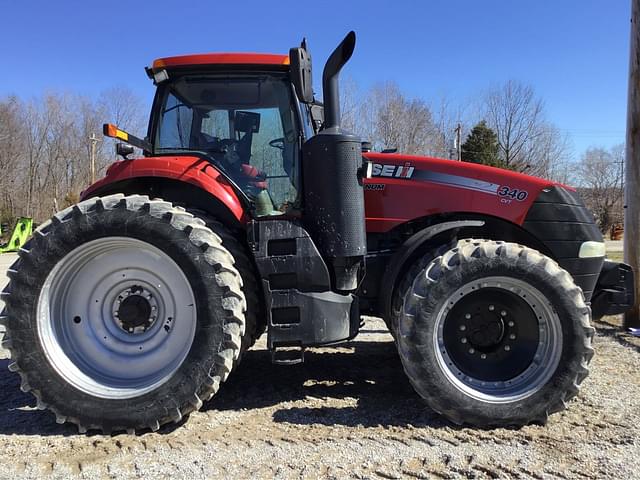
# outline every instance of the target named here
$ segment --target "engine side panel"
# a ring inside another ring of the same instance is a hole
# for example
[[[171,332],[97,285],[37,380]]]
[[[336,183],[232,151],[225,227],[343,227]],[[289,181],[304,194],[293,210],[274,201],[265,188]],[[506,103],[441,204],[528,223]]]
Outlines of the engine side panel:
[[[365,180],[365,200],[367,231],[382,233],[411,220],[444,213],[459,212],[477,213],[502,218],[518,225],[522,224],[533,202],[543,189],[554,185],[552,182],[518,173],[477,164],[432,158],[390,154],[366,153],[365,157],[373,163],[373,178]]]

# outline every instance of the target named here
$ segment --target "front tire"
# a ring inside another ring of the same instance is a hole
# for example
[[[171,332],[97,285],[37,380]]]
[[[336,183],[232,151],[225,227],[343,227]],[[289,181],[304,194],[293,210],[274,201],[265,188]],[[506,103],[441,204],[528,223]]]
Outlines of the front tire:
[[[246,304],[240,275],[234,266],[233,256],[223,247],[221,238],[195,216],[164,201],[137,195],[126,196],[118,194],[84,201],[59,213],[38,229],[9,271],[10,283],[2,294],[7,306],[1,317],[6,329],[4,346],[10,350],[13,361],[9,368],[21,375],[21,388],[34,394],[41,409],[47,408],[55,412],[57,423],[72,422],[82,431],[97,429],[107,433],[121,430],[158,429],[162,424],[179,421],[216,393],[221,383],[226,380],[239,354],[244,333]]]
[[[566,408],[566,402],[577,394],[579,385],[588,373],[587,366],[593,354],[591,343],[594,330],[589,324],[590,310],[585,304],[581,290],[574,283],[570,275],[549,258],[532,249],[511,243],[480,240],[461,240],[455,247],[432,261],[414,275],[409,287],[401,293],[403,301],[395,338],[404,368],[413,386],[432,408],[455,423],[486,427],[501,426],[521,426],[532,422],[545,423],[550,414]]]

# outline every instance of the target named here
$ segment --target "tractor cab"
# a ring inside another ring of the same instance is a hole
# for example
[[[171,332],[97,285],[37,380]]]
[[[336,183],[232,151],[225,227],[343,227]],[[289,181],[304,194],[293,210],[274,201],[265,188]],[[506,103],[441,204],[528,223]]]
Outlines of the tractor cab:
[[[223,72],[217,72],[215,67],[181,69],[176,67],[161,70],[168,79],[158,84],[148,136],[154,155],[195,155],[204,157],[223,173],[254,206],[254,216],[276,216],[299,211],[301,187],[300,155],[302,143],[311,132],[306,107],[299,103],[287,72],[280,65],[270,66],[265,64],[263,71],[255,71],[255,65],[241,65],[232,70],[226,65]],[[161,64],[172,65],[171,59],[165,59]]]

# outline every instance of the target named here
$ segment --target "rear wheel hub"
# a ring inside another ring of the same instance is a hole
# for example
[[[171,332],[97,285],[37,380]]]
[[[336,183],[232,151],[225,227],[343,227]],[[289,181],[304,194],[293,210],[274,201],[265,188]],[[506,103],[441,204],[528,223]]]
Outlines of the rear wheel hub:
[[[153,325],[157,318],[158,312],[158,307],[157,302],[152,293],[140,285],[135,285],[128,288],[118,295],[114,303],[113,313],[115,322],[123,330],[128,333],[135,334],[144,333]]]

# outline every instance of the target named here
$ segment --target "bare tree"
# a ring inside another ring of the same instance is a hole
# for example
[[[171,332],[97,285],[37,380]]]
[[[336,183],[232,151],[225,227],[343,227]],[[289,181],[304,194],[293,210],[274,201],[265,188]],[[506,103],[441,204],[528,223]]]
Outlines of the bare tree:
[[[20,215],[31,216],[40,221],[50,216],[53,210],[63,208],[78,199],[80,191],[88,185],[89,176],[90,134],[100,134],[101,124],[111,116],[127,128],[138,129],[143,122],[141,101],[126,89],[111,89],[103,94],[99,102],[72,94],[50,93],[23,103],[16,97],[0,98],[0,222]],[[115,158],[109,147],[100,142],[97,149],[98,173]],[[108,102],[112,113],[106,112]],[[110,97],[115,99],[109,103]]]
[[[373,130],[376,144],[384,148],[396,148],[403,153],[412,154],[427,154],[432,146],[437,133],[433,121],[432,114],[426,102],[420,99],[410,99],[404,96],[396,83],[389,82],[374,87],[368,95],[367,102],[371,108],[373,124]]]
[[[549,123],[540,124],[539,133],[534,141],[528,146],[528,155],[529,159],[527,164],[526,173],[546,178],[566,184],[574,181],[571,143],[567,135],[563,133],[556,127]]]
[[[595,215],[599,226],[603,232],[607,232],[613,223],[621,221],[622,216],[623,174],[622,168],[624,159],[624,145],[619,145],[607,150],[600,148],[590,148],[582,156],[579,167],[579,178],[582,189],[581,193],[587,205]]]
[[[484,98],[484,117],[492,129],[496,132],[503,160],[507,167],[518,170],[523,170],[533,162],[532,150],[544,130],[543,102],[535,96],[533,87],[511,80],[503,85],[488,91]]]
[[[124,130],[128,131],[137,136],[144,137],[146,132],[146,116],[141,99],[132,90],[125,86],[118,86],[107,89],[103,92],[94,108],[104,116],[102,123],[112,123],[117,125]],[[116,139],[105,139],[102,143],[103,152],[107,153],[114,157]],[[100,130],[94,133],[101,134]]]
[[[20,114],[22,105],[17,97],[13,96],[0,102],[0,224],[9,221],[15,214],[16,207],[15,200],[18,187],[17,183],[23,147],[23,140],[22,136],[23,126]]]
[[[477,124],[477,121],[471,120],[467,118],[467,109],[465,105],[457,102],[443,94],[432,107],[434,127],[436,131],[432,142],[431,155],[443,158],[456,158],[454,147],[457,127],[459,123],[461,127],[461,138],[464,138],[470,130],[469,125]]]
[[[347,77],[341,81],[340,90],[341,122],[343,127],[348,131],[360,134],[364,126],[363,118],[361,118],[361,103],[359,88],[355,81],[351,77]],[[363,138],[363,141],[367,139]]]

